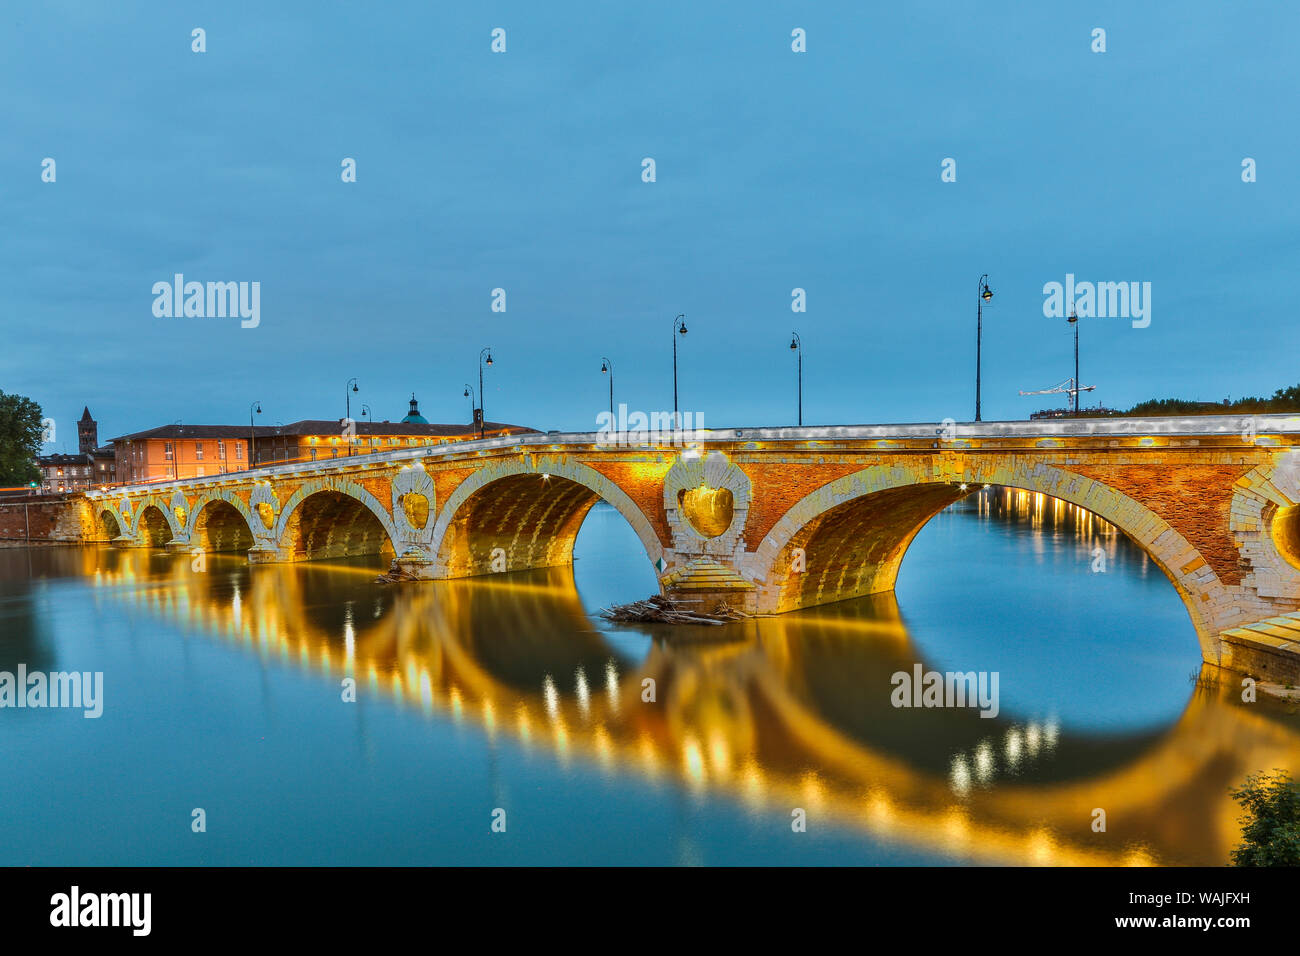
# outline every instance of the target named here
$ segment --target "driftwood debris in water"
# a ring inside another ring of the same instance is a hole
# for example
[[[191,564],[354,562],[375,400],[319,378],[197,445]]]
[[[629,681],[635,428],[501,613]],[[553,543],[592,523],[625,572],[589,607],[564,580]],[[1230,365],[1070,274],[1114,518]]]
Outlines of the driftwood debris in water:
[[[721,625],[751,616],[743,612],[732,608],[720,601],[712,613],[689,610],[673,599],[660,595],[654,595],[648,599],[614,607],[601,609],[602,616],[611,621],[623,623],[649,623]]]
[[[375,580],[375,583],[383,583],[388,584],[403,581],[409,581],[418,580],[418,578],[413,572],[400,568],[395,562],[390,568],[388,572],[380,574]]]

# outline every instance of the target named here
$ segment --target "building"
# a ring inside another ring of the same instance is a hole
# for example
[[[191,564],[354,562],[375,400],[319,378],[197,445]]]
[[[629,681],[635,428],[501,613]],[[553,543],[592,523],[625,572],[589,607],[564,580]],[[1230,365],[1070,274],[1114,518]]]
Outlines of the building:
[[[248,469],[250,430],[248,426],[226,425],[193,425],[171,424],[111,439],[115,453],[117,481],[121,483],[135,483],[210,476]]]
[[[111,445],[100,447],[97,442],[97,424],[86,406],[77,424],[79,454],[56,454],[38,457],[36,463],[42,473],[41,490],[47,493],[69,492],[108,486],[116,481],[115,451]]]
[[[421,416],[413,394],[408,415],[399,423],[337,420],[305,420],[283,425],[260,426],[234,425],[167,425],[111,439],[116,455],[117,482],[136,483],[218,475],[258,466],[343,457],[478,438],[478,424],[430,424]],[[499,423],[485,423],[484,438],[537,432],[533,429]]]
[[[343,457],[420,446],[430,446],[479,438],[477,424],[429,424],[414,410],[402,421],[397,423],[356,421],[349,424],[343,420],[305,420],[282,426],[263,426],[255,430],[255,462],[258,466]],[[484,424],[483,437],[490,438],[516,434],[537,433],[535,429],[501,423],[488,422]]]
[[[1074,417],[1076,414],[1073,408],[1044,409],[1033,413],[1029,416],[1030,420],[1041,420]],[[1091,407],[1084,406],[1078,414],[1084,417],[1105,417],[1117,414],[1115,410],[1099,404]]]

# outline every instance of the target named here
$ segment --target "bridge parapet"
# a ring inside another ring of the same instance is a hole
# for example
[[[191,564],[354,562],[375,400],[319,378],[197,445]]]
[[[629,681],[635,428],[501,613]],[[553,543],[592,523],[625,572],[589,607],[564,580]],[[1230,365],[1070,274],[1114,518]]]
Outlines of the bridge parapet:
[[[778,612],[892,589],[901,561],[916,533],[939,510],[986,485],[1008,486],[1073,503],[1111,522],[1138,543],[1175,584],[1197,628],[1206,660],[1222,659],[1221,631],[1300,608],[1300,415],[1116,419],[700,430],[663,441],[610,445],[605,434],[549,433],[395,450],[87,494],[80,504],[93,539],[133,546],[246,551],[255,562],[304,560],[383,552],[418,578],[458,577],[568,564],[578,529],[593,503],[604,499],[634,528],[667,593],[689,587],[694,601],[723,600],[765,612]]]

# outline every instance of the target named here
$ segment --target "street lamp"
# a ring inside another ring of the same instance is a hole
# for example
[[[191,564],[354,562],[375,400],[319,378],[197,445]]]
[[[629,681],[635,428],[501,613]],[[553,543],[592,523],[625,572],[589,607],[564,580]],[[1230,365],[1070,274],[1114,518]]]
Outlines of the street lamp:
[[[345,418],[344,422],[345,436],[348,442],[348,457],[352,456],[356,440],[355,429],[355,423],[351,420],[350,411],[350,394],[358,391],[357,378],[348,379],[345,389]],[[351,386],[350,391],[346,386]],[[349,429],[351,433],[347,434]]]
[[[362,404],[362,415],[373,425],[373,421],[370,406],[367,404]]]
[[[466,384],[465,386],[464,397],[471,397],[471,417],[470,421],[472,426],[474,419],[474,413],[476,409],[476,402],[475,400],[472,386]]]
[[[982,313],[982,307],[984,303],[991,301],[993,294],[987,283],[988,274],[983,274],[979,281],[977,305],[977,363],[975,422],[981,421],[981,404],[980,400],[981,378]]]
[[[1073,306],[1067,322],[1074,326],[1074,348],[1075,366],[1074,387],[1073,391],[1074,397],[1074,416],[1079,417],[1079,401],[1081,386],[1079,375],[1079,326],[1078,317]]]
[[[678,314],[673,321],[673,381],[674,403],[674,431],[680,431],[680,420],[678,412],[678,386],[677,363],[677,334],[683,335],[687,334],[687,328],[684,319],[684,314]]]
[[[480,438],[484,438],[485,420],[483,378],[484,356],[486,352],[486,365],[490,367],[493,363],[490,347],[486,347],[480,351],[479,360],[479,388],[478,392],[479,410]]]
[[[601,372],[609,375],[609,403],[611,419],[611,429],[614,429],[614,408],[613,391],[614,383],[613,362],[607,358],[602,357],[602,365]]]
[[[354,393],[358,391],[357,378],[350,378],[345,387],[345,418],[350,420],[350,393]],[[347,386],[350,386],[350,392],[349,390]]]
[[[252,468],[255,463],[254,438],[254,427],[253,423],[254,419],[254,413],[261,414],[262,412],[260,401],[256,401],[250,405],[250,432],[249,455],[249,467]]]
[[[801,340],[797,333],[792,332],[793,337],[789,349],[797,351],[798,383],[797,389],[798,401],[798,425],[802,426],[802,345]]]

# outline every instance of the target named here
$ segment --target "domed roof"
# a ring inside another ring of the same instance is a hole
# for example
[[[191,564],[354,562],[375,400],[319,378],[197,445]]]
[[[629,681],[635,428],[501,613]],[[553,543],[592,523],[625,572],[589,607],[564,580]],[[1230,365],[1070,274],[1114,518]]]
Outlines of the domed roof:
[[[420,414],[417,401],[413,393],[410,402],[410,411],[401,421],[403,423],[428,424],[427,420]]]

